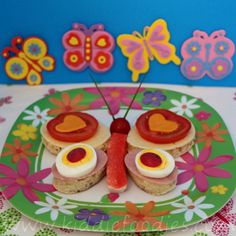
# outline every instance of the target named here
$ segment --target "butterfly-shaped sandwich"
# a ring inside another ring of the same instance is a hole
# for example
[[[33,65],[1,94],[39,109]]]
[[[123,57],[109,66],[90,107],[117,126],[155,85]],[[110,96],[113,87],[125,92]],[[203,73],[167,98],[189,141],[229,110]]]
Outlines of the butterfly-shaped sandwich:
[[[155,59],[161,63],[166,64],[172,61],[173,62],[178,65],[180,64],[180,59],[176,56],[175,52],[176,52],[175,46],[169,43],[170,38],[170,34],[167,28],[166,22],[162,19],[158,19],[150,26],[145,27],[144,30],[143,35],[137,32],[133,32],[133,34],[122,34],[117,37],[117,42],[124,56],[128,57],[128,69],[132,71],[132,80],[137,81],[140,73],[146,73],[149,69],[149,60]]]
[[[11,79],[16,80],[21,80],[25,79],[29,85],[36,85],[41,84],[42,80],[42,74],[41,74],[43,70],[50,71],[54,70],[55,64],[55,59],[47,54],[48,52],[47,44],[41,38],[35,37],[30,37],[25,39],[25,41],[22,37],[18,36],[12,39],[10,47],[6,47],[2,52],[2,55],[4,58],[8,58],[5,65],[5,69],[6,73]]]
[[[64,64],[70,69],[76,71],[82,71],[88,67],[97,72],[105,72],[111,68],[114,62],[114,59],[112,54],[115,44],[114,38],[109,33],[104,30],[104,25],[100,24],[96,24],[88,28],[85,25],[77,23],[73,25],[73,29],[68,31],[64,34],[62,39],[63,45],[66,50],[63,56]]]
[[[215,31],[209,35],[205,32],[199,30],[193,31],[193,37],[186,40],[183,44],[181,48],[181,53],[184,59],[181,65],[181,71],[183,75],[187,78],[191,80],[198,80],[207,75],[213,79],[218,80],[222,79],[228,75],[229,75],[233,67],[233,63],[231,59],[235,51],[235,47],[233,42],[229,38],[225,37],[225,31],[221,30]]]

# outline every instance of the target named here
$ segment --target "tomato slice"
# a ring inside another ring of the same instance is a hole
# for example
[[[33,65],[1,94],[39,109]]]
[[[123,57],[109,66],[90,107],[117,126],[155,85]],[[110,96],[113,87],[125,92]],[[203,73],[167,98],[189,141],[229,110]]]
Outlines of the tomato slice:
[[[172,143],[180,140],[184,138],[188,133],[191,127],[191,125],[190,121],[185,118],[174,113],[168,110],[162,109],[155,109],[147,112],[146,112],[139,117],[136,122],[136,127],[140,136],[146,140],[147,140],[154,143],[165,144]],[[150,130],[150,128],[148,122],[150,117],[155,114],[159,114],[163,116],[164,117],[166,121],[172,121],[176,122],[178,126],[175,130],[168,132],[164,132],[154,131]]]
[[[92,116],[86,113],[78,112],[70,112],[68,113],[63,113],[54,118],[47,123],[47,129],[50,135],[57,140],[68,142],[78,142],[86,140],[90,138],[96,133],[98,126],[98,121]],[[87,125],[83,128],[69,132],[59,132],[56,127],[64,122],[65,117],[69,115],[71,115],[76,116],[83,120],[86,124]]]

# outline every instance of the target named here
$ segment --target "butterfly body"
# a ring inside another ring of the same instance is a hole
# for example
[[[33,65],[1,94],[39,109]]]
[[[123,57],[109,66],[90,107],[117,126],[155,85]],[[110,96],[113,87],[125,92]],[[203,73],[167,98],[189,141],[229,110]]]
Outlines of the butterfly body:
[[[23,52],[19,52],[18,55],[18,57],[23,59],[24,60],[30,65],[38,72],[42,72],[42,68],[36,64],[26,56]]]
[[[207,33],[197,30],[193,32],[193,37],[189,39],[184,42],[181,49],[181,53],[184,59],[181,65],[181,71],[184,76],[189,79],[194,80],[198,80],[207,75],[213,79],[218,80],[222,79],[228,75],[229,75],[233,67],[233,63],[231,59],[234,53],[235,49],[234,43],[229,39],[225,35],[225,31],[221,30],[213,32],[209,37]]]
[[[3,50],[2,54],[4,58],[8,58],[8,59],[5,65],[5,70],[7,75],[11,78],[15,80],[19,80],[26,79],[27,83],[31,85],[39,85],[42,81],[42,77],[41,72],[44,70],[48,71],[52,71],[55,66],[55,62],[54,58],[46,54],[48,50],[46,43],[41,39],[37,37],[30,37],[24,40],[23,38],[18,36],[12,39],[11,43],[11,47],[7,47]],[[13,53],[16,56],[12,56]]]
[[[176,64],[180,64],[180,60],[175,53],[176,49],[173,45],[169,43],[170,38],[170,34],[167,28],[167,25],[165,21],[161,19],[155,21],[152,25],[144,28],[143,36],[137,32],[132,33],[134,34],[123,34],[118,36],[117,41],[118,45],[119,45],[124,56],[128,57],[128,67],[132,72],[132,80],[137,81],[140,73],[146,73],[149,69],[149,60],[153,60],[155,59],[162,64],[166,64],[172,61]]]
[[[104,26],[101,24],[92,25],[89,29],[85,25],[79,24],[74,24],[74,29],[71,30],[65,33],[62,40],[64,48],[66,49],[63,58],[65,65],[70,69],[76,71],[81,71],[88,67],[97,72],[104,72],[110,69],[114,63],[114,59],[112,54],[115,44],[113,37],[109,33],[104,30]]]

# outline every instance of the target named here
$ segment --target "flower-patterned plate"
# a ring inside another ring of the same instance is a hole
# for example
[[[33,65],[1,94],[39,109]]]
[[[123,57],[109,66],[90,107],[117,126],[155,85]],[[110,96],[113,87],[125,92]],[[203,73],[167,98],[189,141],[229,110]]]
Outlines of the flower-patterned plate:
[[[196,142],[191,151],[178,158],[176,162],[179,171],[176,189],[162,196],[155,196],[148,194],[140,189],[129,179],[128,189],[123,193],[109,193],[106,184],[105,178],[88,190],[77,194],[68,195],[57,192],[52,185],[52,179],[51,168],[55,160],[54,156],[47,151],[41,141],[40,130],[41,125],[52,117],[62,112],[85,110],[96,117],[102,123],[108,125],[112,120],[99,94],[95,88],[81,88],[52,94],[37,101],[25,109],[17,119],[8,136],[4,146],[0,161],[0,184],[4,195],[17,210],[32,219],[49,225],[87,231],[119,232],[152,231],[174,229],[189,226],[206,219],[221,209],[231,197],[235,189],[236,165],[235,150],[230,135],[224,122],[218,113],[203,101],[188,95],[173,91],[160,89],[146,88],[141,89],[134,102],[131,110],[127,117],[132,125],[140,114],[146,110],[157,108],[169,109],[190,119],[197,130]],[[137,89],[128,87],[105,87],[101,89],[111,106],[111,110],[118,118],[123,116]]]

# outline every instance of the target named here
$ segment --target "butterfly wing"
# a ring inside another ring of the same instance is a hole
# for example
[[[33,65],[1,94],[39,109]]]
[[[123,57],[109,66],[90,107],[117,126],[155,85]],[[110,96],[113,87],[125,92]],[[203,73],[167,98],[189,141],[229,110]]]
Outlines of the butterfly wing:
[[[231,213],[226,215],[225,216],[225,217],[229,222],[235,226],[236,226],[236,213]]]
[[[54,69],[55,59],[52,57],[47,55],[48,51],[47,44],[41,39],[37,37],[30,37],[25,40],[22,47],[23,51],[24,52],[19,53],[19,56],[23,58],[26,62],[30,64],[30,67],[32,67],[32,70],[36,72],[36,70],[38,75],[42,70],[43,69],[48,71],[52,71]],[[38,84],[38,82],[33,82],[33,84]],[[30,80],[27,79],[28,84]],[[36,81],[41,81],[41,79],[39,79]],[[41,78],[41,74],[40,77]]]
[[[229,38],[225,37],[225,31],[223,30],[217,30],[219,31],[215,31],[210,35],[210,39],[212,44],[212,58],[210,58],[210,60],[217,56],[223,56],[229,59],[234,55],[235,50],[235,46],[233,42]]]
[[[219,219],[220,220],[216,220],[213,225],[212,230],[213,233],[217,236],[225,236],[229,234],[229,225],[223,221]]]
[[[29,71],[29,67],[25,60],[21,59],[23,58],[15,57],[10,57],[12,58],[8,59],[5,65],[5,69],[6,73],[11,79],[16,80],[20,80],[24,79],[27,75]]]
[[[81,71],[85,69],[88,65],[88,64],[85,60],[84,50],[85,42],[85,35],[82,31],[78,30],[70,30],[63,35],[62,41],[63,45],[66,50],[64,53],[63,58],[64,64],[70,69],[76,71]]]
[[[23,51],[26,55],[29,58],[34,61],[36,61],[44,57],[47,53],[48,49],[46,43],[41,39],[37,37],[30,37],[25,40],[22,47]]]
[[[204,33],[206,32],[198,31],[194,31],[193,36],[185,41],[182,45],[181,48],[181,54],[184,59],[192,58],[194,57],[201,58],[203,61],[205,58],[205,42],[208,37],[209,36]]]
[[[92,69],[97,72],[104,72],[108,70],[113,66],[114,60],[113,56],[111,52],[113,51],[115,44],[114,38],[107,32],[106,32],[102,30],[94,32],[91,36],[92,44],[92,53],[91,51],[92,59],[90,65],[91,69]]]
[[[105,50],[111,52],[112,52],[115,46],[115,42],[113,37],[108,32],[99,30],[101,31],[99,31],[94,32],[91,36],[92,38],[92,48],[96,50]]]
[[[160,20],[156,20],[148,29],[148,32],[146,38],[147,42],[152,54],[160,63],[165,64],[169,63],[171,61],[178,65],[180,64],[180,59],[176,55],[176,49],[174,45],[173,45],[169,42],[170,38],[170,34],[167,28],[167,25],[165,21],[161,19],[158,19]]]
[[[132,79],[133,81],[137,81],[140,73],[146,73],[149,69],[149,61],[148,54],[143,43],[142,39],[139,38],[133,35],[125,34],[118,36],[117,41],[117,43],[121,49],[122,52],[124,56],[128,57],[128,69],[132,71]]]
[[[212,79],[218,80],[222,79],[231,73],[231,72],[233,68],[233,63],[231,59],[234,53],[235,49],[234,44],[231,40],[226,37],[225,36],[225,31],[221,30],[212,33],[209,38],[209,43],[211,46],[210,54],[209,55],[209,69],[207,73]]]
[[[205,75],[206,71],[205,67],[205,63],[202,59],[198,58],[189,58],[185,60],[184,60],[181,65],[181,71],[183,75],[187,78],[191,80],[198,80],[202,78]]]
[[[207,73],[211,78],[215,80],[219,80],[224,78],[231,73],[232,69],[233,69],[233,65],[232,60],[229,59],[224,57],[215,57],[210,63],[209,61],[209,65]]]
[[[52,71],[54,69],[55,65],[55,59],[53,57],[49,56],[46,56],[38,60],[38,65],[39,63],[40,67],[47,71]]]
[[[31,69],[28,74],[26,78],[26,80],[29,85],[38,85],[42,83],[42,78],[41,73],[40,73],[33,69]]]
[[[202,78],[207,72],[206,68],[208,68],[208,63],[206,60],[206,52],[205,48],[206,40],[208,39],[208,35],[204,32],[198,30],[193,32],[193,37],[186,40],[183,44],[181,48],[181,56],[182,54],[184,60],[182,61],[181,66],[181,71],[183,75],[187,78],[191,80],[198,80]]]

